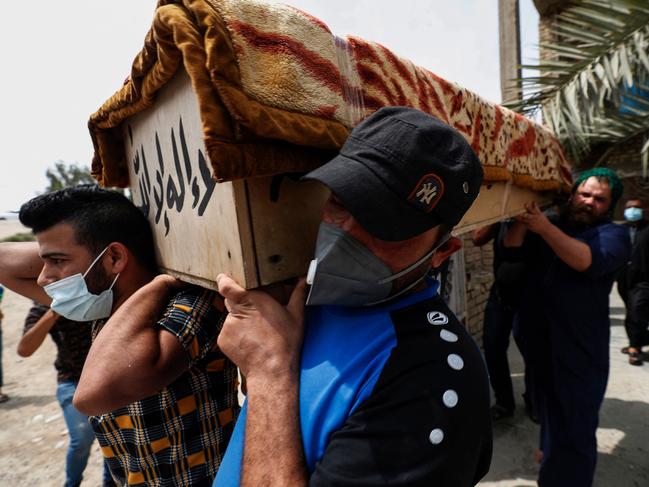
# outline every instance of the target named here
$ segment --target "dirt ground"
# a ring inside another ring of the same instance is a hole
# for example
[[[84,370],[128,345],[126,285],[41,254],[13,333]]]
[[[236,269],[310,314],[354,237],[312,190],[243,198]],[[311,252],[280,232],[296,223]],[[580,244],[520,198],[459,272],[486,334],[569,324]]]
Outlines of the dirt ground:
[[[3,346],[4,392],[11,396],[10,401],[0,405],[0,486],[61,486],[64,480],[64,462],[68,439],[67,432],[55,395],[56,377],[52,363],[55,357],[55,347],[49,338],[32,357],[23,360],[14,352],[21,333],[24,317],[30,305],[30,301],[6,290],[2,307],[5,317],[3,323]],[[611,374],[601,416],[601,426],[598,431],[599,455],[595,487],[646,487],[649,483],[649,364],[639,367],[629,366],[619,349],[626,344],[623,325],[624,309],[616,292],[611,297],[612,336],[611,345]],[[532,460],[538,437],[538,426],[530,422],[519,408],[514,418],[495,425],[494,456],[489,474],[479,485],[483,487],[520,487],[536,485],[537,467]],[[102,462],[100,450],[95,442],[82,486],[101,486]],[[513,344],[510,350],[512,371],[517,397],[522,393],[522,364]],[[0,238],[22,231],[22,227],[15,221],[0,221]]]
[[[58,403],[55,397],[56,375],[53,365],[56,349],[51,339],[46,339],[42,346],[31,357],[24,359],[18,356],[15,350],[21,335],[24,318],[32,302],[6,289],[2,305],[4,316],[2,323],[3,334],[2,353],[4,384],[3,391],[12,399],[0,405],[0,487],[37,486],[62,486],[65,480],[64,469],[68,440],[67,429]],[[101,486],[102,456],[95,441],[84,477],[83,486]],[[16,221],[0,221],[0,239],[18,232],[28,231]]]

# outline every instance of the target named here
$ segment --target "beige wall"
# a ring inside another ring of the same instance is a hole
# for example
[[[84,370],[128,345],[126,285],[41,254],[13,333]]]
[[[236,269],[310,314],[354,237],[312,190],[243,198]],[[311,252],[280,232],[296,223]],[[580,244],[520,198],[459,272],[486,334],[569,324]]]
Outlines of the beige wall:
[[[471,241],[470,234],[465,236],[463,240],[466,275],[466,296],[467,318],[465,322],[466,327],[479,344],[482,345],[484,310],[489,293],[493,280],[492,264],[493,256],[493,246],[491,242],[481,247],[474,246]]]

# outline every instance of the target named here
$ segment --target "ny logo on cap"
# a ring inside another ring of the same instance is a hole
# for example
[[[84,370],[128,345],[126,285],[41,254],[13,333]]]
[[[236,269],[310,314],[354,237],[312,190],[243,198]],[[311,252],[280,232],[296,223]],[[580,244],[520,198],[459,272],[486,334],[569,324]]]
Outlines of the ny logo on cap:
[[[428,174],[421,178],[411,193],[408,199],[410,203],[414,204],[422,209],[426,212],[430,211],[436,206],[444,191],[444,185],[440,178],[434,174]]]

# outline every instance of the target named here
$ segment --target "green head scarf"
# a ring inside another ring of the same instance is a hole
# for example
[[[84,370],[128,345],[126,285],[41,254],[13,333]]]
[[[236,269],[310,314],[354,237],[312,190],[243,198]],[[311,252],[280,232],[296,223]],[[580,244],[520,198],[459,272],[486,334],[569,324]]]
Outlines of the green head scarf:
[[[616,205],[623,192],[623,185],[617,174],[612,170],[608,168],[593,168],[580,173],[573,185],[571,193],[574,194],[577,188],[590,177],[594,177],[599,180],[604,179],[607,181],[611,191],[611,202],[609,212],[613,212]]]

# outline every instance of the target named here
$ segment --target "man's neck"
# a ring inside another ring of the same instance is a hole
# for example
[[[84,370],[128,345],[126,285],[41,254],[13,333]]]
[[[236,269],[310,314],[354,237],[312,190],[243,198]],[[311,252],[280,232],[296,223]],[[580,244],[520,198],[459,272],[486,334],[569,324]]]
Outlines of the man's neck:
[[[140,269],[136,270],[138,271],[120,275],[118,282],[123,279],[123,280],[115,293],[111,315],[139,289],[150,282],[154,278],[156,274]]]

